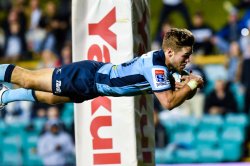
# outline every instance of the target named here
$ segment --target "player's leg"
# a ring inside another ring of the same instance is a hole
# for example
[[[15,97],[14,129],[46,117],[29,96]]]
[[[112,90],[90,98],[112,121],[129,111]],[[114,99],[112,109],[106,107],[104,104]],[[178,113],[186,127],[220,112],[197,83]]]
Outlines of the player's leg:
[[[99,62],[91,61],[82,61],[74,63],[55,69],[47,69],[35,70],[31,71],[17,66],[11,65],[0,65],[0,81],[9,82],[19,85],[22,88],[10,90],[6,90],[0,87],[0,99],[5,98],[0,103],[6,104],[6,103],[14,101],[36,101],[36,95],[35,91],[40,91],[53,93],[57,96],[66,96],[71,98],[74,102],[79,103],[84,101],[98,96],[99,95],[95,87],[95,72],[104,64]],[[43,98],[41,98],[41,102],[52,103],[58,103],[70,101],[67,99],[59,97],[49,98],[53,101],[47,100],[43,101]],[[10,93],[12,97],[1,97],[6,95],[8,95],[4,93]],[[41,93],[37,94],[41,96]]]
[[[50,104],[57,104],[62,103],[69,102],[71,101],[69,97],[59,96],[54,95],[53,93],[40,91],[36,91],[29,89],[20,88],[16,89],[8,89],[6,86],[2,85],[1,88],[0,93],[1,101],[1,105],[2,107],[11,102],[18,101],[27,101],[40,102]]]
[[[49,68],[36,70],[29,70],[16,66],[13,71],[12,73],[10,82],[18,85],[24,88],[28,89],[32,89],[41,91],[52,92],[52,75],[54,70],[53,68]]]
[[[30,70],[22,68],[18,66],[3,64],[4,65],[0,65],[0,81],[9,82],[19,85],[21,87],[28,89],[32,89],[41,91],[52,92],[52,76],[54,69],[50,68],[37,70]]]
[[[34,91],[36,99],[35,100],[39,102],[50,104],[57,104],[69,102],[72,102],[70,98],[69,97],[59,96],[54,95],[53,93],[40,91]]]

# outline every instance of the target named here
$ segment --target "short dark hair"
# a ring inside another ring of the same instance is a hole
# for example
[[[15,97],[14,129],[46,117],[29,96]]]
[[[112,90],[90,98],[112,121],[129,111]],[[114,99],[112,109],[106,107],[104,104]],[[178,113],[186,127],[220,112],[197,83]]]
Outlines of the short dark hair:
[[[165,33],[162,44],[162,48],[164,51],[168,48],[170,48],[174,50],[174,51],[178,51],[179,50],[183,47],[188,46],[192,47],[194,43],[194,38],[193,33],[186,29],[172,28],[167,32]]]

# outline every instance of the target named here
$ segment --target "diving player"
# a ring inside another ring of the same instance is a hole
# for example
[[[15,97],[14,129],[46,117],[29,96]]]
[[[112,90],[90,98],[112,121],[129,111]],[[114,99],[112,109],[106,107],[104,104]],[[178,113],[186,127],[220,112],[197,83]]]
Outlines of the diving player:
[[[153,51],[144,54],[140,57],[135,58],[125,63],[117,65],[112,64],[86,60],[59,67],[54,69],[50,68],[32,71],[10,64],[4,64],[0,65],[0,81],[8,82],[16,84],[23,88],[13,89],[9,89],[5,86],[1,84],[0,99],[1,107],[4,107],[7,103],[15,101],[33,101],[54,104],[69,102],[74,102],[78,103],[100,96],[131,96],[149,93],[154,93],[159,100],[163,107],[170,110],[179,105],[194,95],[197,89],[203,86],[203,81],[201,77],[193,74],[181,77],[182,82],[176,84],[179,90],[175,90],[175,85],[172,80],[172,73],[177,72],[181,73],[189,61],[189,58],[192,53],[194,38],[191,32],[185,29],[173,28],[165,34],[161,50]]]

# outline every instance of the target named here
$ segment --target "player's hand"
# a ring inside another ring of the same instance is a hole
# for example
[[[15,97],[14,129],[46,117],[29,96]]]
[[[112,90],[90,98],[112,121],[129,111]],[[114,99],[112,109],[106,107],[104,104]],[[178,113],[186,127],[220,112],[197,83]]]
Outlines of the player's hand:
[[[175,90],[177,90],[183,88],[183,86],[184,86],[191,80],[195,80],[198,84],[198,88],[199,88],[203,87],[204,83],[204,82],[201,76],[197,75],[190,73],[192,74],[187,75],[183,75],[181,78],[181,82],[177,82],[176,80],[175,85]]]
[[[178,90],[184,87],[182,86],[185,86],[185,83],[181,82],[175,82],[175,90]]]
[[[178,90],[184,87],[190,79],[188,75],[185,75],[181,77],[181,82],[175,82],[175,90]]]
[[[188,76],[183,76],[181,77],[181,81],[185,83],[184,85],[189,82],[189,81],[193,79],[194,80],[198,83],[198,88],[202,88],[204,84],[203,78],[201,76],[197,75],[190,73],[192,74],[186,75]]]
[[[189,76],[190,80],[195,80],[198,84],[198,88],[202,88],[204,86],[204,82],[202,77],[198,75],[190,74]]]
[[[191,79],[189,75],[183,75],[181,78],[181,82],[185,84],[184,85],[190,81]]]

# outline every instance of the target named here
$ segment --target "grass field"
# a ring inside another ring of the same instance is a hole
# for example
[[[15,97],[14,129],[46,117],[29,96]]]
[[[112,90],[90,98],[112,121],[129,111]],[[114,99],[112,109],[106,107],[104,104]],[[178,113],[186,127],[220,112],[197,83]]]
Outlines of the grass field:
[[[191,17],[195,12],[201,10],[204,14],[204,15],[206,22],[210,25],[216,30],[217,30],[226,23],[228,14],[226,10],[224,9],[223,5],[226,1],[230,1],[232,4],[236,4],[240,1],[238,0],[184,0],[185,3],[188,8]],[[151,16],[151,36],[152,38],[155,34],[156,29],[162,6],[163,3],[162,0],[151,0],[150,2]],[[174,12],[170,17],[174,24],[173,26],[177,27],[182,28],[186,27],[185,22],[182,17],[178,12]],[[241,10],[240,15],[244,14]]]

